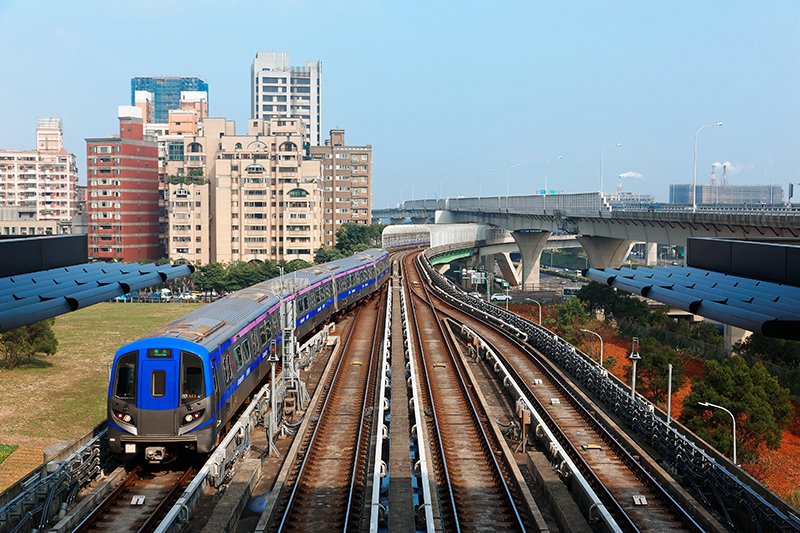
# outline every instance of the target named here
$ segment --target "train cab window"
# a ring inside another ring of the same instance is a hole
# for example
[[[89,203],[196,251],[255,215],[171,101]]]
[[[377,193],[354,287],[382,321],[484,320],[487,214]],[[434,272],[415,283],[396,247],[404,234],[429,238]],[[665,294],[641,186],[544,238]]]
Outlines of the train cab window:
[[[138,352],[131,352],[120,357],[117,364],[114,388],[114,396],[119,399],[124,400],[135,400],[136,382],[136,364],[138,356]]]
[[[181,351],[182,365],[182,398],[184,402],[188,402],[205,397],[204,391],[203,368],[202,360],[196,355],[189,352]]]
[[[222,363],[224,376],[226,384],[230,383],[233,374],[232,369],[230,358],[230,354],[227,352],[223,355],[223,359]]]
[[[242,348],[241,344],[234,348],[234,352],[236,365],[237,372],[241,368],[243,364],[242,355]]]
[[[304,306],[303,312],[308,311],[309,307],[309,302],[308,295],[307,295],[303,297],[303,308]]]
[[[241,344],[244,358],[244,362],[247,363],[249,362],[251,358],[251,354],[250,345],[249,341],[246,340]]]
[[[154,370],[151,375],[151,396],[154,398],[163,398],[166,394],[166,372],[163,370]]]

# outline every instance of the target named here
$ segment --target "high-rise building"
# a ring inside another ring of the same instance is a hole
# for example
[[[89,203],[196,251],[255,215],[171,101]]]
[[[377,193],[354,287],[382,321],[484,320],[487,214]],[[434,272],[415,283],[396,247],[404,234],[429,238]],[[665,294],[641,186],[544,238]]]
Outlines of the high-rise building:
[[[155,138],[145,135],[141,108],[120,106],[119,111],[120,130],[118,136],[86,139],[87,147],[87,209],[89,232],[89,257],[101,260],[115,259],[128,262],[144,259],[155,260],[159,258],[158,150]]]
[[[305,141],[310,146],[319,146],[321,142],[321,61],[307,61],[304,67],[290,67],[289,53],[281,52],[258,52],[251,66],[251,119],[268,120],[272,118],[297,118],[302,120],[306,127]]]
[[[324,179],[323,183],[324,247],[329,250],[336,245],[336,230],[343,224],[349,222],[367,225],[371,222],[372,194],[372,145],[354,146],[346,146],[344,140],[344,129],[332,129],[324,146],[311,147],[309,151],[310,158],[322,162]]]
[[[152,94],[151,102],[153,111],[152,118],[146,114],[141,118],[147,123],[155,122],[161,124],[167,124],[169,120],[169,110],[180,110],[181,92],[194,91],[205,92],[207,102],[208,88],[208,83],[196,77],[133,77],[131,81],[131,106],[137,106],[137,91],[145,91]],[[144,98],[142,93],[139,97]]]
[[[30,212],[34,212],[36,220],[68,220],[75,214],[76,208],[75,190],[78,180],[78,174],[75,155],[67,153],[63,146],[62,119],[39,119],[36,131],[36,146],[35,150],[19,151],[0,150],[0,207],[21,207]]]

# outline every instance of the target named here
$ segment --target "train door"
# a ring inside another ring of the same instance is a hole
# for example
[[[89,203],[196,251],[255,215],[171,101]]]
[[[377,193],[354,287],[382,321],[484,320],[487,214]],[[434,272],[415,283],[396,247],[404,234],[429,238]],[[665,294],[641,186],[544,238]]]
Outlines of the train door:
[[[178,406],[178,388],[179,362],[171,357],[171,349],[148,349],[146,357],[141,358],[141,363],[138,396],[138,403],[141,421],[137,424],[140,434],[151,435],[174,435],[177,430],[176,410]]]

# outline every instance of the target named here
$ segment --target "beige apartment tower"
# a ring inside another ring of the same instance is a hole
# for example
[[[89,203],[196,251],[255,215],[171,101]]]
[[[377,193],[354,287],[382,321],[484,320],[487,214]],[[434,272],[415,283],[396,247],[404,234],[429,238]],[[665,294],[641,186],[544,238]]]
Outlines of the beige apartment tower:
[[[354,146],[345,145],[343,129],[332,129],[324,146],[310,147],[309,154],[312,160],[321,162],[323,169],[323,215],[323,244],[326,249],[332,249],[336,243],[336,231],[342,224],[350,222],[366,225],[370,224],[372,213],[372,145]]]

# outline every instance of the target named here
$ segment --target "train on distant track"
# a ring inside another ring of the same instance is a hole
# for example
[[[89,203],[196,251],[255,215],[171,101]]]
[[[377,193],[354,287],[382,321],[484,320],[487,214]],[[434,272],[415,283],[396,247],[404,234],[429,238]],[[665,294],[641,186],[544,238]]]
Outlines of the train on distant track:
[[[351,257],[307,268],[254,285],[204,306],[145,337],[120,348],[114,356],[107,401],[109,447],[114,453],[133,454],[142,453],[149,462],[167,462],[183,451],[207,453],[213,450],[227,423],[267,373],[270,349],[280,349],[284,324],[280,323],[280,303],[285,302],[287,324],[294,323],[296,337],[301,338],[325,322],[333,315],[372,295],[387,281],[390,267],[389,253],[380,249],[370,249]]]

